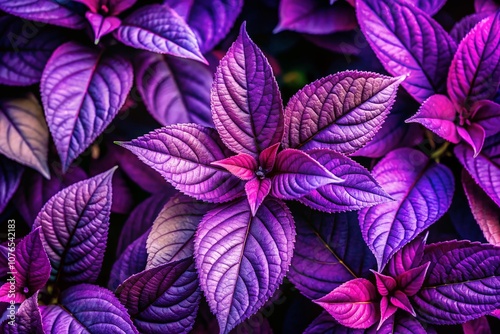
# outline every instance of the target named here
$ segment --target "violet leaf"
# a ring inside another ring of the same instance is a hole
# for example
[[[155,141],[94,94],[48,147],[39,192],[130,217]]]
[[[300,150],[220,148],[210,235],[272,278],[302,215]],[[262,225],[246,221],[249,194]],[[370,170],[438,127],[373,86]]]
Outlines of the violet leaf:
[[[423,153],[413,149],[403,148],[391,152],[375,166],[372,172],[373,177],[377,180],[387,193],[396,200],[361,209],[359,213],[360,225],[365,242],[374,254],[377,260],[379,272],[384,268],[390,258],[407,243],[414,239],[417,235],[438,220],[448,209],[451,204],[454,191],[454,180],[452,172],[444,165],[434,163]]]
[[[306,150],[317,148],[327,148],[345,154],[353,153],[371,140],[386,118],[395,99],[397,88],[405,77],[393,78],[368,72],[346,71],[322,78],[306,86],[292,97],[285,108],[285,126],[283,142],[284,147],[296,148]]]
[[[356,19],[354,9],[348,4],[340,1],[332,5],[323,0],[311,0],[307,1],[299,0],[281,0],[279,8],[279,14],[280,20],[278,25],[274,30],[275,33],[285,30],[291,30],[303,33],[314,34],[328,34],[343,31],[348,31],[357,27]]]
[[[184,20],[174,11],[166,5],[153,4],[141,7],[124,19],[120,27],[114,31],[114,36],[123,43],[134,48],[164,54],[206,62],[199,48],[197,40],[193,32]]]
[[[15,315],[14,326],[6,322],[3,325],[3,334],[45,334],[42,324],[41,314],[38,305],[38,291],[34,295],[26,299],[20,306]],[[0,330],[2,327],[0,324]]]
[[[306,151],[310,156],[321,164],[333,174],[344,181],[340,183],[331,183],[315,189],[299,199],[300,202],[314,209],[327,212],[338,212],[350,210],[355,210],[392,200],[392,198],[382,189],[378,183],[365,168],[353,160],[331,150],[323,149]]]
[[[393,256],[389,261],[386,268],[387,272],[392,276],[390,277],[396,277],[402,275],[412,269],[416,267],[421,263],[427,238],[427,233],[424,235],[421,234],[414,239],[408,243]]]
[[[213,165],[212,162],[226,158],[231,152],[226,148],[215,130],[211,128],[207,128],[194,124],[180,124],[161,128],[127,143],[121,143],[121,145],[139,157],[139,159],[157,171],[177,189],[188,195],[204,201],[215,202],[225,202],[243,195],[244,187],[241,181],[223,168]]]
[[[488,137],[494,135],[500,131],[500,104],[494,102],[489,100],[482,100],[477,102],[472,106],[471,113],[471,122],[481,126],[485,132],[485,136]],[[474,125],[472,123],[469,127]]]
[[[52,268],[51,278],[59,282],[92,282],[96,280],[100,272],[106,246],[112,198],[112,190],[111,181],[115,168],[87,180],[81,181],[64,189],[52,197],[44,206],[38,215],[33,227],[34,229],[41,226],[41,239],[51,262]]]
[[[41,93],[47,122],[63,165],[63,172],[67,170],[71,162],[91,144],[111,122],[122,106],[132,86],[133,71],[130,62],[121,56],[109,54],[101,50],[72,42],[68,42],[60,46],[52,55],[45,68],[41,82]]]
[[[432,16],[436,14],[445,4],[447,0],[412,0],[418,8],[422,9],[423,11]]]
[[[111,291],[91,284],[79,284],[81,285],[73,286],[62,292],[60,299],[61,305],[51,305],[42,307],[41,310],[43,328],[46,334],[74,333],[79,334],[89,333],[96,334],[108,334],[111,332],[117,333],[138,334],[137,330],[133,324],[125,308],[113,294]]]
[[[225,204],[221,204],[206,214],[200,224],[195,237],[195,258],[201,286],[211,310],[217,317],[221,333],[226,334],[237,325],[259,310],[274,293],[281,283],[290,265],[295,237],[295,229],[293,219],[285,204],[275,199],[268,197],[261,205],[255,216],[252,216],[248,200],[244,198]]]
[[[143,333],[188,333],[193,326],[201,295],[197,279],[197,275],[192,258],[185,259],[168,263],[160,266],[154,267],[132,276],[120,285],[115,292],[121,303],[125,305],[138,330]]]
[[[221,60],[216,72],[211,94],[211,102],[214,124],[223,141],[227,147],[237,153],[246,153],[256,157],[265,149],[281,141],[283,133],[283,116],[281,95],[270,65],[262,52],[249,37],[243,24],[240,30],[240,34],[226,54]]]
[[[334,317],[336,321],[345,326],[352,328],[368,328],[374,324],[379,320],[380,316],[376,301],[377,297],[377,291],[374,285],[366,279],[362,278],[356,278],[341,285],[328,294],[321,298],[313,301],[321,306]]]
[[[457,108],[464,107],[469,108],[476,101],[493,98],[497,90],[500,82],[500,34],[497,33],[500,28],[500,12],[483,20],[474,27],[461,42],[450,66],[447,83],[448,93]]]
[[[500,134],[487,138],[481,152],[474,159],[474,151],[470,146],[463,143],[456,146],[454,150],[455,155],[475,181],[496,204],[498,206],[500,206],[500,195],[497,190],[500,184],[500,168],[499,164],[500,158]]]
[[[340,285],[354,278],[371,276],[369,269],[374,267],[376,263],[375,259],[368,248],[364,243],[358,225],[357,216],[355,212],[340,213],[329,215],[301,207],[292,210],[296,222],[297,234],[297,239],[288,278],[297,287],[301,293],[310,299],[317,299],[327,294]]]
[[[326,334],[365,334],[365,330],[361,329],[354,329],[346,327],[341,325],[336,321],[333,318],[328,312],[324,311],[306,328],[303,334],[315,334],[319,333]]]
[[[379,334],[427,334],[433,332],[428,332],[418,320],[412,316],[399,312],[387,319],[377,331],[376,333]]]
[[[199,223],[204,215],[210,207],[210,204],[200,202],[181,194],[171,199],[163,208],[153,223],[152,229],[147,239],[147,251],[148,255],[147,268],[152,268],[170,262],[179,260],[193,256],[194,248],[194,236]]]
[[[468,241],[451,241],[427,245],[422,262],[430,261],[431,263],[427,274],[427,278],[418,294],[412,297],[418,317],[427,323],[440,325],[461,323],[478,318],[491,312],[500,307],[500,269],[498,265],[500,258],[500,248],[489,244],[472,243]]]
[[[465,17],[455,24],[450,32],[450,36],[459,44],[471,30],[473,28],[482,20],[489,16],[492,13],[484,12],[477,12],[479,13],[472,14]]]
[[[197,0],[186,1],[182,0],[164,0],[163,2],[168,5],[178,13],[187,23],[197,37],[201,52],[205,53],[211,50],[227,35],[234,24],[243,7],[243,0],[213,0],[211,1]]]
[[[444,29],[426,13],[405,0],[358,0],[357,5],[357,17],[364,35],[377,56],[388,72],[395,76],[410,74],[402,85],[420,104],[433,94],[446,92],[446,80],[447,72],[457,45]]]
[[[485,316],[469,321],[461,325],[464,332],[464,334],[490,334],[492,333],[487,319],[486,316]]]
[[[500,5],[497,1],[493,0],[475,0],[474,3],[474,7],[477,13],[478,12],[494,12],[500,9]]]
[[[0,153],[22,164],[33,168],[40,172],[45,178],[50,178],[50,174],[47,162],[49,139],[49,132],[43,116],[43,111],[39,103],[33,94],[29,94],[24,97],[0,100]]]
[[[20,183],[21,179],[24,169],[16,163],[11,160],[4,157],[0,155],[0,213],[3,211],[14,194]]]
[[[481,188],[464,169],[462,172],[462,184],[470,206],[471,211],[481,230],[484,236],[489,243],[500,246],[500,209]]]
[[[0,2],[0,10],[4,11],[12,15],[28,20],[52,24],[59,26],[75,29],[81,29],[85,27],[85,21],[83,17],[57,1],[53,0],[5,0]]]
[[[136,76],[136,85],[148,110],[155,119],[162,125],[193,122],[202,125],[212,125],[210,106],[210,91],[213,75],[206,65],[192,60],[144,52],[137,57]]]

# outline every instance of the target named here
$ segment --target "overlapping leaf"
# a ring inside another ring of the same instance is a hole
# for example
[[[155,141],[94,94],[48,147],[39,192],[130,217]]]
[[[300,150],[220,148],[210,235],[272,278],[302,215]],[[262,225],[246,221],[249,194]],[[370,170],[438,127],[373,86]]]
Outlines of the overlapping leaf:
[[[394,315],[385,321],[383,325],[375,332],[378,334],[422,334],[433,333],[426,330],[428,324],[425,329],[420,322],[413,317],[403,313],[399,312]]]
[[[52,55],[45,68],[41,82],[41,90],[46,119],[63,165],[63,171],[67,170],[70,163],[92,143],[110,123],[123,105],[132,85],[133,70],[128,60],[116,54],[112,55],[98,49],[91,48],[74,42],[69,42],[60,46]]]
[[[497,1],[493,0],[474,0],[474,5],[476,12],[485,12],[489,13],[494,12],[500,9],[500,5]]]
[[[416,4],[414,5],[421,9],[425,12],[432,16],[436,14],[445,4],[447,0],[410,0]]]
[[[20,306],[15,315],[14,325],[9,324],[5,322],[2,327],[0,324],[0,329],[3,329],[4,334],[23,334],[27,333],[34,334],[46,334],[43,330],[41,315],[38,305],[38,291],[35,294],[24,301]]]
[[[480,21],[484,19],[492,13],[485,12],[477,12],[479,13],[472,14],[465,17],[453,26],[453,28],[450,33],[450,36],[459,44],[462,40]]]
[[[195,239],[195,249],[196,265],[199,275],[200,283],[212,311],[217,317],[221,333],[227,334],[233,328],[259,310],[277,289],[281,283],[291,262],[295,232],[293,218],[284,204],[278,200],[270,198],[266,199],[260,207],[255,216],[252,216],[248,202],[245,198],[226,204],[222,204],[207,213],[200,224]]]
[[[351,71],[347,71],[322,78],[306,86],[292,97],[285,109],[285,129],[283,143],[284,147],[299,148],[305,150],[316,148],[327,148],[345,154],[350,154],[362,147],[375,135],[385,119],[394,101],[397,89],[404,77],[392,78],[373,73]]]
[[[16,163],[0,155],[0,213],[4,210],[20,183],[23,172],[23,168]]]
[[[390,153],[375,166],[372,175],[395,201],[379,204],[369,208],[362,209],[359,214],[360,224],[363,237],[377,259],[379,271],[383,269],[389,259],[400,249],[424,230],[439,219],[448,209],[451,204],[454,188],[454,181],[452,172],[445,166],[431,162],[428,157],[420,151],[405,148],[396,150]]]
[[[426,13],[405,0],[358,0],[357,5],[357,17],[364,35],[377,56],[389,73],[396,76],[409,74],[409,77],[401,84],[417,101],[421,103],[433,94],[445,92],[447,71],[453,57],[456,47],[455,43],[443,28]]]
[[[329,334],[364,334],[366,330],[360,329],[354,329],[346,327],[341,325],[336,321],[333,318],[328,312],[324,311],[307,327],[303,334],[314,334],[318,333]]]

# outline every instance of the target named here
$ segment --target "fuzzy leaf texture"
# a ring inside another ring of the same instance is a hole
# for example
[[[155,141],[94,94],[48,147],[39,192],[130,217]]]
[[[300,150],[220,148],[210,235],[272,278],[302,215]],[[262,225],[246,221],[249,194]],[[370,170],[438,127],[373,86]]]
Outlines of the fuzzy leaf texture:
[[[43,328],[46,334],[57,334],[64,333],[85,334],[89,333],[96,334],[109,334],[110,332],[118,334],[138,334],[137,330],[133,324],[127,311],[111,291],[94,285],[86,284],[81,284],[69,288],[62,292],[59,300],[61,305],[51,305],[42,307],[41,312],[43,323]]]
[[[498,264],[500,260],[500,248],[489,244],[472,243],[468,241],[451,241],[430,245],[426,247],[422,262],[431,261],[426,280],[422,288],[417,295],[412,298],[416,306],[415,309],[420,319],[429,323],[441,325],[461,323],[478,318],[491,312],[500,307],[500,268]]]
[[[72,42],[69,42],[60,46],[52,55],[45,68],[41,82],[42,101],[47,122],[63,165],[63,171],[67,170],[72,161],[88,147],[105,129],[111,122],[122,106],[132,86],[133,69],[129,61],[121,56],[108,54],[104,51]]]
[[[231,152],[224,146],[215,130],[194,124],[181,124],[161,128],[127,143],[121,143],[121,145],[136,155],[145,163],[157,171],[177,189],[188,195],[204,201],[215,202],[225,202],[243,195],[244,187],[240,180],[228,172],[224,168],[213,165],[210,163],[226,158]]]
[[[0,213],[4,210],[7,205],[19,186],[24,169],[16,163],[11,160],[4,157],[0,155]]]
[[[456,47],[455,43],[444,29],[426,13],[405,0],[357,0],[357,17],[364,35],[377,56],[387,71],[395,76],[404,75],[410,76],[401,84],[420,104],[433,94],[445,92],[447,71],[453,57]]]
[[[114,37],[126,45],[131,47],[162,54],[167,54],[178,57],[191,59],[203,62],[207,62],[200,51],[196,37],[193,32],[184,20],[174,11],[167,5],[154,5],[144,6],[135,11],[123,20],[122,24],[114,33]]]
[[[388,261],[397,251],[440,218],[449,209],[454,191],[454,181],[452,172],[444,165],[434,163],[423,153],[413,149],[403,148],[391,152],[375,166],[372,173],[373,177],[379,181],[383,189],[396,200],[362,209],[359,213],[360,226],[365,241],[377,259],[379,273],[384,268]]]
[[[237,325],[258,311],[274,293],[282,282],[291,262],[295,237],[295,229],[293,219],[285,204],[273,198],[267,198],[260,207],[255,216],[252,216],[249,204],[245,197],[227,204],[221,204],[206,214],[200,224],[195,239],[195,258],[201,286],[211,310],[217,317],[221,333],[227,334]]]
[[[327,76],[307,85],[291,98],[285,109],[285,125],[283,146],[305,150],[316,148],[327,148],[345,154],[353,153],[371,140],[384,121],[394,102],[398,86],[403,81],[405,77],[393,78],[369,72],[347,71]]]
[[[61,282],[92,282],[96,280],[100,272],[106,246],[112,198],[112,190],[111,181],[115,168],[89,179],[79,182],[64,189],[52,197],[44,206],[40,212],[33,226],[34,229],[41,226],[41,238],[50,260],[52,267],[51,279]]]

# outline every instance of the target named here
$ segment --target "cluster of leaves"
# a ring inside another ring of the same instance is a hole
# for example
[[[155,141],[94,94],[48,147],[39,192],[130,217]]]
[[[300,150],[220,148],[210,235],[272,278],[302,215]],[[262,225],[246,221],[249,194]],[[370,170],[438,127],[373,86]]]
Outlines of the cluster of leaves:
[[[1,330],[6,333],[134,333],[273,332],[262,312],[290,283],[311,302],[304,308],[322,307],[324,311],[305,328],[305,333],[435,333],[444,325],[462,325],[464,332],[490,333],[489,320],[500,317],[500,6],[494,0],[475,0],[476,11],[447,30],[433,18],[445,6],[446,0],[280,0],[275,33],[290,29],[324,49],[378,62],[367,71],[347,70],[325,75],[297,91],[284,106],[275,73],[280,67],[251,40],[245,25],[232,29],[243,8],[243,0],[142,1],[128,0],[0,0],[1,18],[0,84],[24,87],[16,92],[6,89],[0,104],[0,213],[20,215],[31,231],[22,238],[14,232],[0,248],[0,292]],[[126,116],[140,102],[161,128],[139,135],[132,120],[120,129],[110,125],[118,115]],[[106,249],[112,236],[114,217],[126,217],[113,256]],[[113,258],[109,278],[103,276],[107,256]],[[118,132],[110,137],[121,140],[102,142],[103,135]],[[146,199],[132,210],[137,194]],[[39,83],[40,103],[32,88]],[[454,185],[458,174],[464,191]],[[218,44],[225,53],[212,51]]]

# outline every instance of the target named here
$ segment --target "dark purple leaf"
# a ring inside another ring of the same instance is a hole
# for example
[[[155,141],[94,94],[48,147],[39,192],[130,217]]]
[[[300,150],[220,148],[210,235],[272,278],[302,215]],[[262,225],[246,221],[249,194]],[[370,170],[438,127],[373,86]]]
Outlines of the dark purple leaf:
[[[485,136],[488,137],[494,135],[500,131],[500,105],[492,101],[488,100],[482,100],[477,102],[472,106],[471,113],[471,122],[481,126],[485,132]]]
[[[202,125],[210,126],[212,123],[210,107],[210,92],[213,74],[207,66],[196,61],[174,57],[143,52],[137,60],[138,64],[136,70],[136,84],[146,106],[151,115],[162,125],[193,122]]]
[[[127,143],[121,143],[121,145],[139,157],[139,159],[157,171],[177,189],[200,200],[215,202],[225,202],[243,195],[244,187],[241,181],[223,168],[212,165],[213,162],[226,158],[231,153],[223,144],[220,138],[215,130],[194,124],[181,124],[164,127]]]
[[[248,35],[243,24],[240,30],[240,35],[222,59],[215,75],[211,96],[212,113],[215,126],[226,146],[237,153],[247,153],[256,157],[266,148],[281,141],[283,133],[283,121],[282,102],[278,86],[273,74],[272,69],[263,53],[253,42]]]
[[[100,40],[103,36],[112,32],[118,28],[121,24],[121,20],[119,18],[112,16],[103,17],[102,15],[97,13],[87,12],[85,15],[92,28],[94,35],[94,43],[98,44]]]
[[[42,99],[45,111],[45,116],[63,165],[63,171],[66,171],[72,161],[90,145],[110,123],[123,105],[132,85],[133,70],[130,62],[121,56],[108,54],[96,48],[91,48],[73,42],[69,42],[60,46],[52,55],[45,68],[41,82]]]
[[[494,12],[500,9],[500,4],[495,0],[474,0],[474,5],[476,12],[491,12],[489,13]]]
[[[481,188],[465,170],[462,173],[462,182],[472,213],[480,228],[484,236],[489,243],[500,246],[500,209]]]
[[[456,156],[475,181],[496,204],[498,206],[500,206],[500,195],[498,192],[498,187],[500,187],[500,135],[498,134],[494,136],[487,138],[480,154],[475,159],[473,149],[468,145],[462,143],[456,146],[454,150]]]
[[[166,204],[155,220],[151,231],[147,240],[148,264],[147,265],[148,269],[154,267],[193,256],[194,244],[194,237],[197,227],[203,216],[211,206],[209,204],[203,203],[183,195],[177,195]]]
[[[374,324],[379,320],[380,316],[378,308],[376,304],[377,295],[377,291],[374,285],[366,279],[362,278],[356,278],[341,285],[325,296],[314,301],[321,306],[341,324],[351,328],[368,328]]]
[[[426,330],[418,320],[413,317],[403,313],[399,312],[388,319],[384,323],[376,333],[379,334],[421,334],[434,333]]]
[[[42,109],[35,96],[30,93],[24,97],[11,99],[0,99],[0,153],[22,164],[33,168],[40,172],[45,178],[50,178],[50,174],[47,162],[49,135],[47,126],[45,122]]]
[[[285,109],[285,129],[283,143],[284,147],[299,148],[305,150],[316,148],[327,148],[345,154],[350,154],[362,147],[371,140],[386,118],[394,101],[399,84],[403,81],[405,77],[393,78],[373,73],[352,71],[347,71],[322,78],[306,86],[292,97]]]
[[[487,318],[484,316],[477,319],[469,321],[463,324],[462,327],[464,334],[492,334]]]
[[[421,9],[428,14],[432,16],[436,14],[445,4],[447,0],[411,0],[411,2],[414,2],[415,6],[416,6]]]
[[[427,14],[414,6],[406,0],[358,0],[357,5],[357,16],[362,30],[371,47],[388,72],[395,76],[404,75],[410,76],[401,84],[420,104],[433,94],[446,92],[446,80],[447,72],[457,45],[442,27]]]
[[[17,18],[6,16],[0,19],[0,47],[2,50],[0,58],[0,83],[5,85],[24,86],[34,84],[39,82],[45,65],[52,53],[66,38],[57,30],[42,25],[27,21],[17,19]]]
[[[328,34],[341,31],[348,31],[357,27],[355,13],[353,7],[342,1],[337,2],[331,5],[326,1],[322,0],[311,0],[307,1],[299,0],[281,0],[279,10],[280,21],[278,25],[274,30],[275,33],[285,30],[291,30],[303,33],[316,34]]]
[[[52,24],[75,29],[81,29],[85,27],[85,22],[84,18],[75,12],[71,11],[69,8],[58,2],[53,0],[4,0],[0,2],[0,9],[10,14],[29,20]],[[36,26],[42,26],[44,25],[38,24]]]
[[[473,156],[475,159],[479,153],[482,149],[485,140],[486,134],[484,128],[477,124],[473,123],[465,128],[461,127],[457,127],[457,131],[460,137],[468,144],[472,147],[474,153]]]
[[[369,270],[375,266],[375,259],[363,241],[358,225],[357,216],[355,212],[340,213],[329,215],[301,207],[293,210],[297,231],[297,239],[288,278],[298,288],[301,293],[310,299],[317,299],[327,294],[340,285],[352,279],[360,277],[367,277],[371,275]]]
[[[134,326],[125,308],[113,294],[111,291],[94,285],[86,284],[82,284],[68,288],[62,293],[59,300],[62,305],[54,305],[44,306],[41,310],[43,324],[43,328],[46,334],[59,334],[64,333],[85,334],[87,333],[98,334],[123,333],[138,334],[137,330]]]
[[[206,214],[199,226],[195,239],[195,257],[201,285],[211,309],[218,319],[221,333],[227,334],[233,328],[259,310],[273,294],[281,283],[290,265],[295,237],[295,230],[292,216],[284,203],[272,198],[266,199],[260,207],[255,216],[251,215],[250,208],[246,197],[226,204],[221,204]]]
[[[37,217],[33,228],[41,227],[41,238],[52,265],[51,278],[59,282],[92,282],[96,280],[100,272],[106,246],[112,198],[112,190],[111,181],[115,168],[87,180],[81,181],[64,189],[52,197],[44,206]]]
[[[336,322],[328,312],[324,311],[307,327],[303,334],[319,334],[317,333],[326,334],[364,334],[366,330],[360,329],[354,329],[343,326]]]
[[[387,265],[387,271],[392,277],[396,277],[403,274],[413,268],[417,267],[422,261],[423,253],[427,238],[427,233],[424,235],[420,235],[407,244],[392,257],[389,261]]]
[[[158,53],[171,55],[183,58],[187,58],[203,62],[207,62],[201,53],[195,35],[185,21],[174,11],[169,6],[156,4],[141,7],[123,20],[122,25],[113,34],[118,40],[127,45],[135,48]]]
[[[485,12],[480,12],[478,13],[472,14],[465,17],[453,26],[453,28],[450,33],[450,36],[455,40],[457,44],[461,42],[464,37],[482,20],[492,14],[491,13]]]
[[[198,285],[197,275],[192,258],[185,259],[165,264],[158,267],[154,267],[132,276],[119,286],[115,292],[121,303],[125,305],[139,331],[143,333],[188,333],[193,326],[201,296],[201,292]]]
[[[321,164],[334,175],[344,180],[342,183],[333,183],[317,188],[299,199],[300,202],[315,209],[327,212],[335,212],[353,210],[357,210],[361,208],[393,200],[379,185],[376,181],[365,168],[356,162],[340,154],[330,150],[322,149],[307,151],[310,156]]]
[[[0,155],[0,213],[4,210],[11,198],[14,194],[19,185],[23,172],[23,168],[16,163]]]
[[[102,9],[101,7],[103,3],[107,10],[109,15],[117,15],[131,7],[135,4],[137,0],[104,0],[106,1],[100,0],[73,0],[84,4],[88,7],[90,11],[94,12],[98,12]]]
[[[497,90],[500,82],[500,34],[496,33],[500,30],[500,12],[485,19],[475,26],[461,42],[450,66],[447,85],[449,96],[456,105],[457,108],[464,107],[469,108],[476,101],[493,98]]]
[[[186,1],[182,0],[164,0],[164,3],[169,5],[173,9],[186,21],[196,36],[202,53],[206,53],[212,49],[227,35],[234,24],[243,6],[243,0],[213,0],[211,1],[197,0]]]
[[[500,260],[500,248],[489,244],[472,243],[468,241],[452,241],[442,243],[432,244],[426,247],[424,256],[422,261],[431,261],[426,280],[423,287],[416,296],[412,297],[419,319],[429,323],[442,325],[461,323],[478,318],[491,312],[500,307],[500,268],[498,264]]]
[[[362,209],[359,214],[360,224],[363,237],[377,259],[379,271],[383,269],[389,260],[397,251],[440,218],[448,209],[451,204],[454,191],[454,181],[452,172],[444,165],[433,163],[424,153],[411,149],[403,148],[391,152],[375,166],[372,172],[373,177],[377,180],[385,191],[396,200]]]
[[[4,323],[3,334],[46,334],[43,330],[41,316],[37,301],[38,297],[38,291],[34,295],[24,301],[20,306],[15,315],[14,325]]]

